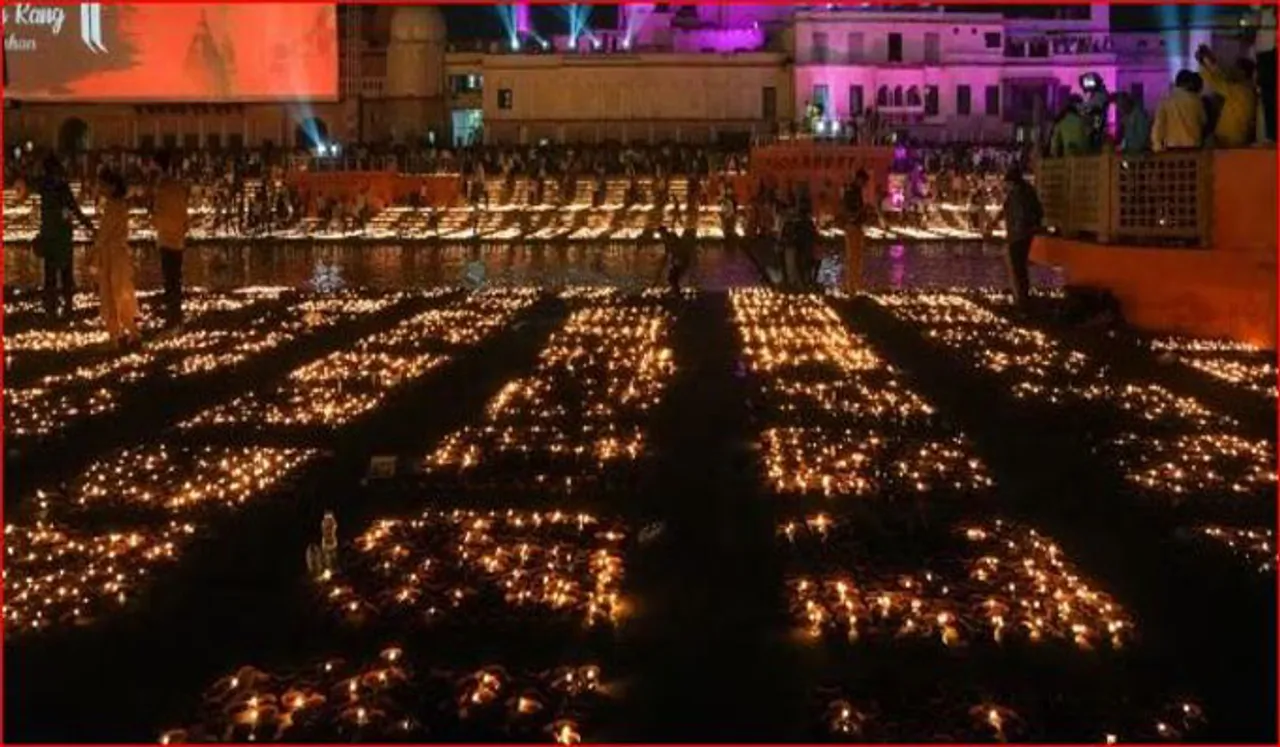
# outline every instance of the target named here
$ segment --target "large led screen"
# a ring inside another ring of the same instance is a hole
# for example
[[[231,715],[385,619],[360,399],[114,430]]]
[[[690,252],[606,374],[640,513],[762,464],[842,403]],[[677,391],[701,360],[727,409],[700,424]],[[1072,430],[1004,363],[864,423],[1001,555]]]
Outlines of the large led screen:
[[[51,5],[6,2],[3,7],[3,31],[5,48],[6,98],[34,101],[186,101],[193,102],[258,101],[282,99],[337,99],[338,56],[335,5],[325,4],[246,3],[242,4],[122,4],[90,3]]]

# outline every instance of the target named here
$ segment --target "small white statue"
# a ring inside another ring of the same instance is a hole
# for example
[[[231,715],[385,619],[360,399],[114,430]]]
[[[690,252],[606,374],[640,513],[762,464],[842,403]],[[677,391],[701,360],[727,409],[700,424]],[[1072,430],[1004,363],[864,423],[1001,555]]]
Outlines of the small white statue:
[[[309,572],[318,579],[326,579],[336,566],[338,548],[337,527],[337,522],[332,512],[326,512],[321,522],[321,543],[317,545],[313,544],[308,546],[306,554],[306,561]]]

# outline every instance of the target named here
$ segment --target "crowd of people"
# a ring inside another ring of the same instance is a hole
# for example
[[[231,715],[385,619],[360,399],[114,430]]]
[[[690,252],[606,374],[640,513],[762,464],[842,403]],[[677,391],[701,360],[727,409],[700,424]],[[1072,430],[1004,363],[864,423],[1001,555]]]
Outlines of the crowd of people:
[[[1096,92],[1088,99],[1072,95],[1054,123],[1047,151],[1053,157],[1090,154],[1112,146],[1125,155],[1209,147],[1238,148],[1266,142],[1275,143],[1276,127],[1276,63],[1274,50],[1259,50],[1255,58],[1239,57],[1232,66],[1222,65],[1210,49],[1202,45],[1196,52],[1199,72],[1184,69],[1177,73],[1171,90],[1160,102],[1153,117],[1146,112],[1142,101],[1124,92],[1109,94]],[[1108,108],[1114,106],[1115,131],[1107,131]],[[1213,93],[1206,93],[1206,82]]]
[[[619,144],[506,146],[402,149],[357,145],[344,158],[351,169],[392,165],[405,173],[460,174],[466,200],[487,208],[493,182],[498,181],[505,201],[519,178],[531,182],[530,204],[547,204],[547,186],[557,183],[560,202],[576,198],[581,180],[593,182],[592,202],[602,204],[608,180],[627,179],[625,204],[675,205],[675,231],[660,229],[672,285],[677,286],[692,263],[696,233],[687,219],[717,201],[725,236],[733,243],[743,225],[750,254],[768,282],[795,287],[813,287],[822,255],[821,227],[845,227],[847,277],[857,276],[863,225],[920,222],[942,205],[968,216],[969,228],[985,235],[1002,218],[1008,230],[1011,283],[1020,302],[1026,298],[1026,254],[1043,212],[1033,189],[1021,174],[1028,155],[1021,147],[919,145],[905,140],[896,143],[892,169],[900,189],[860,172],[841,185],[826,183],[811,193],[809,185],[757,186],[744,198],[725,186],[749,168],[746,148],[672,144],[638,147]],[[377,207],[365,192],[339,200],[299,192],[286,176],[291,169],[315,168],[319,161],[302,151],[191,152],[182,155],[105,152],[66,165],[51,155],[35,166],[35,154],[19,152],[6,163],[6,184],[40,195],[40,230],[34,245],[45,266],[45,309],[53,317],[71,313],[73,224],[77,222],[94,237],[89,258],[101,292],[103,320],[113,339],[126,348],[137,344],[137,312],[128,242],[129,204],[144,204],[151,212],[165,280],[166,326],[181,325],[181,260],[192,202],[212,207],[212,231],[244,236],[294,225],[308,216],[347,227],[366,225]],[[1227,69],[1204,46],[1196,52],[1200,72],[1181,71],[1152,118],[1131,95],[1092,90],[1088,99],[1074,95],[1053,126],[1046,149],[1049,156],[1089,154],[1111,146],[1126,154],[1203,147],[1240,147],[1275,138],[1274,51],[1260,50],[1258,62],[1244,57]],[[853,142],[879,142],[880,123],[871,109],[846,127]],[[686,192],[678,198],[670,189],[671,178],[683,177]],[[79,206],[97,201],[96,227]],[[775,262],[760,258],[761,246],[773,247]],[[995,221],[987,212],[988,205],[1003,206]],[[80,182],[81,195],[73,193],[72,181]]]

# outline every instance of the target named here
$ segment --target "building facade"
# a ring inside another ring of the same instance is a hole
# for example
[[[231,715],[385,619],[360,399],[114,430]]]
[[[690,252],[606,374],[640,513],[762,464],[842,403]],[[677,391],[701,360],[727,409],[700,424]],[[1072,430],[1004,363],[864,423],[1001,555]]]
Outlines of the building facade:
[[[874,108],[884,122],[930,140],[1009,139],[1019,126],[1049,124],[1087,72],[1098,75],[1110,90],[1132,92],[1152,111],[1194,45],[1184,32],[1111,33],[1106,6],[1075,6],[1046,19],[1005,17],[996,13],[959,13],[923,8],[629,4],[619,9],[617,29],[587,29],[574,38],[541,36],[517,8],[513,38],[479,43],[451,43],[440,10],[427,6],[342,6],[339,15],[339,100],[261,104],[74,105],[32,103],[6,113],[6,143],[26,141],[58,149],[103,148],[314,146],[317,140],[336,142],[533,143],[543,140],[591,142],[606,140],[699,142],[786,130],[813,102],[821,105],[824,119],[837,124]]]

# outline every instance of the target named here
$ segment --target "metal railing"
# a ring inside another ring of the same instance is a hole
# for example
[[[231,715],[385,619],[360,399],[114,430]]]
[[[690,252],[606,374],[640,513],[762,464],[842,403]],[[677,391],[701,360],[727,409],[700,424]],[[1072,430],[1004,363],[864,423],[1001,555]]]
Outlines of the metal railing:
[[[1109,154],[1039,159],[1036,170],[1036,182],[1044,210],[1046,227],[1065,237],[1091,237],[1102,243],[1168,242],[1210,245],[1213,207],[1213,151],[1183,151],[1128,156]]]

